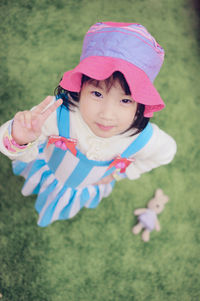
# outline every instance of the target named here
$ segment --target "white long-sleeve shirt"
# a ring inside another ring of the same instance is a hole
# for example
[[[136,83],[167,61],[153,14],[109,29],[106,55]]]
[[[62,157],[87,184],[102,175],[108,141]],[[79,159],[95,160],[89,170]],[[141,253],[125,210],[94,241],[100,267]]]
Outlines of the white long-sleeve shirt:
[[[77,148],[90,159],[101,161],[110,160],[114,158],[125,150],[129,144],[137,138],[138,134],[130,137],[130,132],[108,138],[102,138],[95,135],[94,134],[83,120],[78,109],[74,112],[70,112],[70,137],[76,139],[77,139]],[[129,165],[126,170],[126,174],[129,179],[136,179],[140,177],[140,175],[153,169],[161,165],[167,164],[171,162],[176,152],[176,143],[173,138],[163,131],[156,125],[152,123],[153,129],[153,135],[147,144],[139,151],[134,155],[135,163]],[[11,121],[7,122],[0,127],[0,151],[12,160],[20,160],[26,162],[34,160],[38,154],[38,145],[47,140],[48,137],[52,135],[58,135],[57,118],[56,112],[53,112],[43,125],[41,136],[35,141],[31,147],[26,149],[19,153],[12,153],[5,148],[3,141],[3,137]]]

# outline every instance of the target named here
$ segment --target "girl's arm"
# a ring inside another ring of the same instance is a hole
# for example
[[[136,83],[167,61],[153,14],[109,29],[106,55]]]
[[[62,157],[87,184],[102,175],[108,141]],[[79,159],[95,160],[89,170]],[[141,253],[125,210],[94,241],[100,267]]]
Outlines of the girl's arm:
[[[11,159],[16,159],[27,162],[33,160],[37,156],[38,152],[38,144],[40,144],[46,140],[48,136],[54,134],[54,135],[58,134],[57,124],[56,117],[56,110],[58,106],[62,104],[62,100],[55,102],[53,96],[46,98],[43,102],[29,111],[19,112],[15,115],[14,119],[5,123],[5,124],[0,127],[0,151]]]
[[[175,155],[177,148],[175,140],[173,138],[163,131],[156,125],[152,123],[153,127],[153,134],[150,140],[144,148],[134,155],[135,162],[131,163],[126,170],[126,174],[129,179],[136,179],[140,177],[144,173],[149,171],[162,165],[169,164],[173,159]]]

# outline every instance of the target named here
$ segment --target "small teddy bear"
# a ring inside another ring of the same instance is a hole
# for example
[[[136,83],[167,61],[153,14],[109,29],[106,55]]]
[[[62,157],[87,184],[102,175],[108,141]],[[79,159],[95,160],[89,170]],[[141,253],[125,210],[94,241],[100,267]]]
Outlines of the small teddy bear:
[[[138,216],[138,220],[139,220],[138,224],[133,227],[132,231],[135,235],[141,232],[141,231],[144,227],[144,230],[142,234],[142,238],[144,242],[148,242],[150,238],[150,232],[155,229],[160,232],[160,224],[157,218],[157,214],[161,213],[164,209],[165,204],[169,201],[169,199],[167,195],[165,195],[161,189],[157,189],[155,193],[155,197],[154,198],[150,200],[147,206],[149,208],[143,208],[137,209],[134,211],[134,215]]]

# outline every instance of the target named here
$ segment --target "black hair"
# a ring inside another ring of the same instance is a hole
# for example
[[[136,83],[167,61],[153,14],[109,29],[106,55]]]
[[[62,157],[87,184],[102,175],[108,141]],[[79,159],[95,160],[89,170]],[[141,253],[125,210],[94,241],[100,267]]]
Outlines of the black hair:
[[[70,111],[73,111],[73,108],[78,107],[79,98],[80,96],[80,92],[74,92],[66,90],[59,85],[55,88],[54,92],[55,96],[59,95],[59,97],[61,97],[63,101],[63,105],[67,107]],[[141,132],[147,125],[150,119],[151,118],[144,117],[144,115],[145,105],[138,103],[136,113],[133,120],[132,124],[130,126],[124,133],[132,129],[133,129],[133,133],[129,136],[131,136],[135,135]],[[108,78],[104,80],[107,90],[108,91],[109,91],[115,81],[118,80],[122,88],[126,95],[131,95],[131,93],[127,82],[124,76],[121,72],[117,71],[116,71]],[[100,81],[91,78],[83,74],[81,82],[81,88],[85,82],[92,82],[97,88],[99,86],[100,82]]]

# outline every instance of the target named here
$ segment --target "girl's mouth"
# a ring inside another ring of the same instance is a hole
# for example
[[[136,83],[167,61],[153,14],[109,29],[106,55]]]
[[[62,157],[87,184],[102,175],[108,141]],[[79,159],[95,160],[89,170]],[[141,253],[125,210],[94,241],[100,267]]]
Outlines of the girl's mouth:
[[[101,124],[97,123],[96,124],[100,129],[104,131],[108,131],[110,130],[115,126],[105,126]]]

